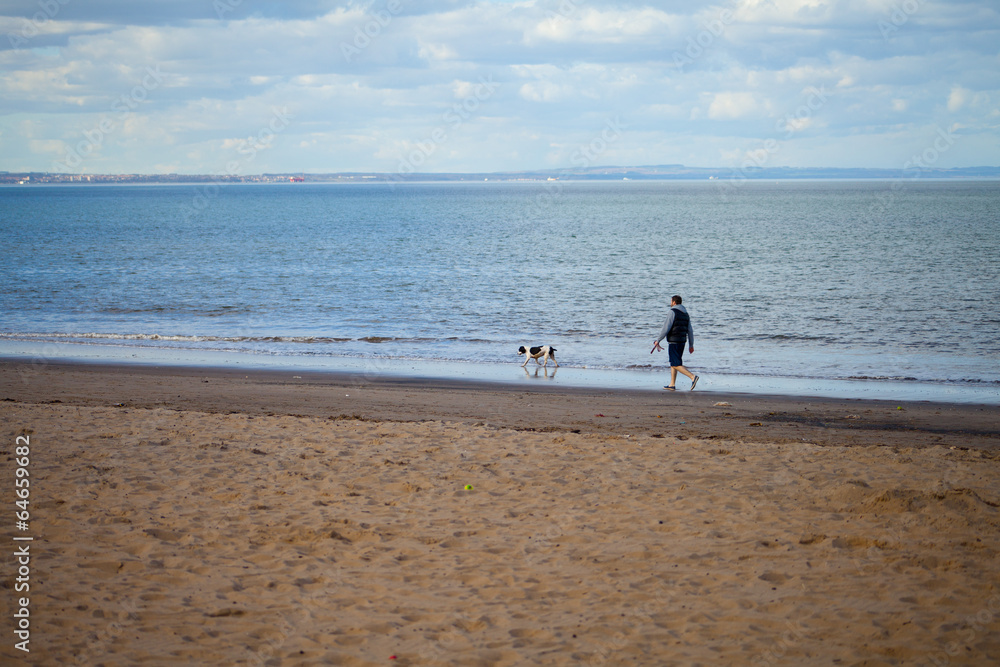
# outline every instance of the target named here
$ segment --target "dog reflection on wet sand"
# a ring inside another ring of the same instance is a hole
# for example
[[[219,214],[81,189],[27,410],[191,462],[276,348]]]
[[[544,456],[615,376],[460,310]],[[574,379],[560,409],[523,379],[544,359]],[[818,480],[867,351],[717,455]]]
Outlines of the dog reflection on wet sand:
[[[542,378],[550,380],[554,378],[558,369],[554,367],[537,366],[532,370],[522,366],[527,378]]]

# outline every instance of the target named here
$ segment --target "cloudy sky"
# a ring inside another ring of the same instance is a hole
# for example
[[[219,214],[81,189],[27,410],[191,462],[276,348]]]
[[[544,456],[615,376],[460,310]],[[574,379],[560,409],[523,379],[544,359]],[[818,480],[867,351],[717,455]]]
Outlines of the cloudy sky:
[[[737,167],[751,161],[768,166],[904,168],[916,158],[936,167],[1000,165],[1000,4],[995,0],[742,0],[708,3],[674,0],[656,2],[585,0],[379,0],[359,2],[324,0],[5,0],[0,6],[0,170],[87,173],[232,173],[366,171],[468,172],[612,165],[682,164],[703,167]]]

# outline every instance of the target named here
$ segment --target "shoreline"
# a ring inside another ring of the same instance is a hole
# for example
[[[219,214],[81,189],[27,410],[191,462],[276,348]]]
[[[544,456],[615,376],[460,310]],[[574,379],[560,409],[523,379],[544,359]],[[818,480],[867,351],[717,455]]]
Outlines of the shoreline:
[[[257,355],[233,351],[146,347],[126,347],[95,344],[40,344],[0,339],[0,361],[24,363],[43,368],[53,364],[82,364],[133,367],[151,366],[156,367],[239,369],[247,372],[270,371],[358,376],[365,378],[403,378],[446,383],[456,381],[509,385],[529,389],[549,383],[558,387],[614,391],[658,391],[669,376],[669,368],[613,369],[566,366],[542,368],[533,363],[523,369],[519,363],[498,363],[374,357],[340,357],[277,355]],[[702,372],[698,392],[718,395],[775,396],[806,399],[874,400],[976,405],[1000,407],[1000,386],[987,383],[926,382],[868,378],[825,378],[714,374]],[[682,378],[682,393],[687,378]]]

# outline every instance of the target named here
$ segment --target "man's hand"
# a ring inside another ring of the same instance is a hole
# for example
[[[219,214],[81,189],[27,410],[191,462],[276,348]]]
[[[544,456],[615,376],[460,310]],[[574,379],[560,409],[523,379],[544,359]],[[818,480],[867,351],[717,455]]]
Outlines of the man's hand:
[[[695,347],[691,346],[689,348],[689,353],[694,353],[694,348]]]
[[[652,354],[655,351],[662,351],[662,347],[660,345],[659,341],[654,341],[653,348],[650,353]]]

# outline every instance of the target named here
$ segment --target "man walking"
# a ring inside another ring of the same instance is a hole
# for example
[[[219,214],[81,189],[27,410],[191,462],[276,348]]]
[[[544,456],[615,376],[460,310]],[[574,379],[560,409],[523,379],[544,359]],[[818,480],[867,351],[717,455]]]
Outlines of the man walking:
[[[693,332],[690,317],[682,303],[682,296],[676,295],[671,298],[671,309],[658,337],[654,342],[653,351],[663,351],[660,342],[666,337],[668,344],[668,353],[671,370],[670,385],[663,388],[672,391],[676,390],[676,379],[678,371],[692,380],[691,390],[694,390],[700,377],[693,374],[684,367],[682,359],[685,343],[689,343],[689,352],[694,353]]]

